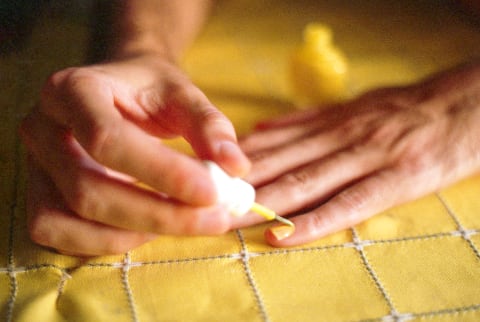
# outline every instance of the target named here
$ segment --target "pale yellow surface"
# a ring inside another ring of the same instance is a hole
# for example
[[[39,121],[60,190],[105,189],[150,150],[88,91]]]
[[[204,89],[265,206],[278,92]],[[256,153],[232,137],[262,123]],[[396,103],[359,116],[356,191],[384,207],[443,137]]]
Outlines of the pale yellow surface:
[[[0,126],[0,177],[0,321],[343,321],[480,321],[480,176],[472,177],[442,191],[380,214],[352,229],[343,231],[310,244],[288,249],[273,249],[263,242],[264,225],[229,233],[223,236],[186,238],[165,236],[123,255],[102,257],[86,260],[60,255],[31,243],[27,235],[23,200],[25,173],[16,127],[20,118],[31,107],[46,76],[63,67],[81,64],[87,38],[87,13],[73,10],[62,12],[57,11],[42,16],[25,48],[21,51],[0,57],[0,103],[3,108]],[[349,95],[353,96],[375,86],[405,84],[441,69],[466,61],[480,53],[480,28],[446,1],[355,1],[338,1],[245,0],[241,1],[221,1],[206,29],[185,58],[184,65],[191,77],[233,121],[240,134],[248,132],[256,121],[291,111],[285,64],[290,51],[300,42],[303,27],[314,20],[332,27],[336,43],[348,57],[350,70]],[[180,142],[173,142],[182,149],[186,147]]]

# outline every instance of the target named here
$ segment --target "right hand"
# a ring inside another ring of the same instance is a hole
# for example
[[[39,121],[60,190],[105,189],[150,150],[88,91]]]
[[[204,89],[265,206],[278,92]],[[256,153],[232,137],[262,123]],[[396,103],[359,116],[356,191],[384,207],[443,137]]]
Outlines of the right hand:
[[[30,234],[33,241],[54,248],[63,253],[81,255],[99,255],[125,252],[154,238],[159,234],[220,234],[231,228],[230,215],[216,203],[216,192],[207,171],[199,161],[166,147],[159,138],[182,136],[188,141],[199,158],[213,160],[232,175],[243,175],[249,170],[249,161],[238,147],[234,130],[229,120],[211,104],[203,93],[172,63],[159,57],[145,55],[99,65],[66,69],[52,75],[44,86],[39,104],[21,124],[21,133],[29,154],[30,172],[27,201]],[[154,191],[139,188],[137,181],[149,185]]]

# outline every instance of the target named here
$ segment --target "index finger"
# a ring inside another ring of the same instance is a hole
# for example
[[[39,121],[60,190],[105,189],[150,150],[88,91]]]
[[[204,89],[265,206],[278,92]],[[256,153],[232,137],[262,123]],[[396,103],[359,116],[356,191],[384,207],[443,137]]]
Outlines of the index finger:
[[[269,244],[279,247],[284,247],[293,246],[315,241],[320,238],[333,233],[350,227],[386,209],[412,198],[415,193],[411,192],[406,193],[408,190],[409,182],[402,182],[400,174],[392,170],[383,170],[368,177],[356,183],[342,191],[326,203],[307,213],[290,219],[295,223],[296,228],[294,234],[284,239],[277,239],[270,229],[265,232],[265,236]],[[401,189],[406,186],[408,189]]]
[[[63,126],[71,130],[73,134],[90,156],[100,163],[108,167],[132,176],[171,197],[192,205],[212,205],[216,200],[216,192],[207,170],[197,160],[164,146],[158,138],[149,135],[123,116],[115,106],[116,102],[112,90],[112,84],[106,80],[87,73],[78,73],[69,78],[64,86],[58,86],[60,76],[55,77],[50,80],[50,85],[44,93],[40,107],[42,112],[52,117]]]

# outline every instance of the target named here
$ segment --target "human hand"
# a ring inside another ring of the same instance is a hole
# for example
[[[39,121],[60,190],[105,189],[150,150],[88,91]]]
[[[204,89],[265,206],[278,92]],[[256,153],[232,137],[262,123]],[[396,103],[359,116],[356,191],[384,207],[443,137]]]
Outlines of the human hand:
[[[188,141],[199,158],[213,160],[234,176],[248,172],[249,161],[238,147],[233,126],[208,100],[175,65],[159,57],[144,55],[113,62],[85,67],[67,69],[53,74],[44,86],[38,106],[22,123],[21,134],[30,155],[30,176],[27,199],[30,236],[36,242],[69,254],[98,255],[124,252],[154,238],[158,234],[218,234],[230,229],[230,216],[224,209],[215,205],[216,193],[208,172],[199,161],[166,147],[159,138],[182,136]],[[143,189],[136,185],[139,180],[156,191]]]
[[[268,242],[275,246],[291,246],[305,243],[356,224],[388,208],[432,192],[480,170],[480,72],[480,65],[473,65],[444,73],[416,85],[399,88],[387,88],[372,91],[352,101],[326,109],[314,110],[296,113],[260,124],[257,131],[241,140],[241,146],[252,159],[252,170],[246,179],[257,187],[257,200],[283,215],[291,214],[296,227],[295,234],[278,241],[269,229],[265,235]],[[235,226],[239,227],[262,221],[258,216],[252,215],[236,222]]]

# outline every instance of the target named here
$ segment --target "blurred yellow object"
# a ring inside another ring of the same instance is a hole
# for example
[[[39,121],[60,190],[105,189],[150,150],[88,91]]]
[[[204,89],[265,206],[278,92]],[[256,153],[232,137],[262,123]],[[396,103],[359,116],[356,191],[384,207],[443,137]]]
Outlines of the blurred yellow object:
[[[292,88],[292,98],[295,104],[301,107],[308,107],[337,102],[343,98],[346,93],[348,68],[346,58],[342,52],[332,43],[332,30],[328,27],[322,24],[316,23],[310,23],[305,28],[303,34],[303,43],[293,52],[290,63],[290,73]]]

